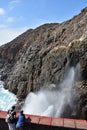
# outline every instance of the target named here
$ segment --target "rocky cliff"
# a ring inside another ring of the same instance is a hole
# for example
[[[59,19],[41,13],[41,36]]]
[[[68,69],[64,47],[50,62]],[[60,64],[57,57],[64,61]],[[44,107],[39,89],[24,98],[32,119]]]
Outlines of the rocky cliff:
[[[19,99],[25,99],[25,98],[29,92],[39,90],[41,86],[42,87],[46,86],[50,84],[57,84],[63,81],[65,70],[67,63],[69,63],[69,66],[76,66],[78,62],[79,64],[80,62],[80,72],[81,76],[80,80],[76,83],[75,87],[79,88],[78,89],[78,93],[80,93],[80,99],[81,97],[80,103],[83,107],[86,103],[87,99],[87,82],[86,84],[87,76],[87,8],[86,8],[81,11],[81,13],[71,19],[60,24],[58,23],[45,24],[35,29],[32,29],[28,30],[18,37],[12,41],[2,46],[0,46],[0,72],[1,78],[5,83],[5,88],[9,89],[11,91],[16,94]]]

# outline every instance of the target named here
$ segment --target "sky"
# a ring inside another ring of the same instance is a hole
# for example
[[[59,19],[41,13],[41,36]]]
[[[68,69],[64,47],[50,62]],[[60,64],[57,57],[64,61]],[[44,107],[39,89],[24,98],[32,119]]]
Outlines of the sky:
[[[0,45],[2,45],[9,42],[15,38],[29,29],[34,29],[39,26],[43,24],[50,23],[60,23],[70,19],[74,16],[80,13],[83,8],[87,7],[87,0],[1,0],[0,3]]]

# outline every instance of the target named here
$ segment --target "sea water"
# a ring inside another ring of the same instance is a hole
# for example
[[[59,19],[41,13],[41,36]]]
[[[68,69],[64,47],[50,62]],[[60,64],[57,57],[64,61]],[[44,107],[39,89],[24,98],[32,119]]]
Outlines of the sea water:
[[[11,106],[16,104],[17,100],[16,95],[15,95],[7,90],[5,89],[4,88],[4,84],[1,80],[0,83],[0,110],[5,110],[6,111],[11,108]]]

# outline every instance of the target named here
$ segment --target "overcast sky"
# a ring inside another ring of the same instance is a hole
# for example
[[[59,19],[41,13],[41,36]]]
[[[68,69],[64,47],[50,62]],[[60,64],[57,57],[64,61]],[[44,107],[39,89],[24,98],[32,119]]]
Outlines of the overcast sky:
[[[10,41],[27,30],[31,28],[35,28],[43,24],[48,23],[60,23],[72,18],[74,16],[80,13],[80,12],[83,8],[87,7],[87,0],[0,0],[0,45],[1,45]]]

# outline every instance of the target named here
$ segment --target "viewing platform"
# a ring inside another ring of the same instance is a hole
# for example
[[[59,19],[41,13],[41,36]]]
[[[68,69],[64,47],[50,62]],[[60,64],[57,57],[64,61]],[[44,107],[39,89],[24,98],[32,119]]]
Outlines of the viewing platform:
[[[85,120],[70,119],[66,118],[54,118],[43,116],[39,116],[27,114],[25,115],[26,117],[25,130],[87,130],[87,121]],[[7,114],[7,112],[5,111],[0,111],[0,130],[8,130],[8,126],[6,122],[5,123],[5,118]],[[18,112],[17,115],[18,117]]]

